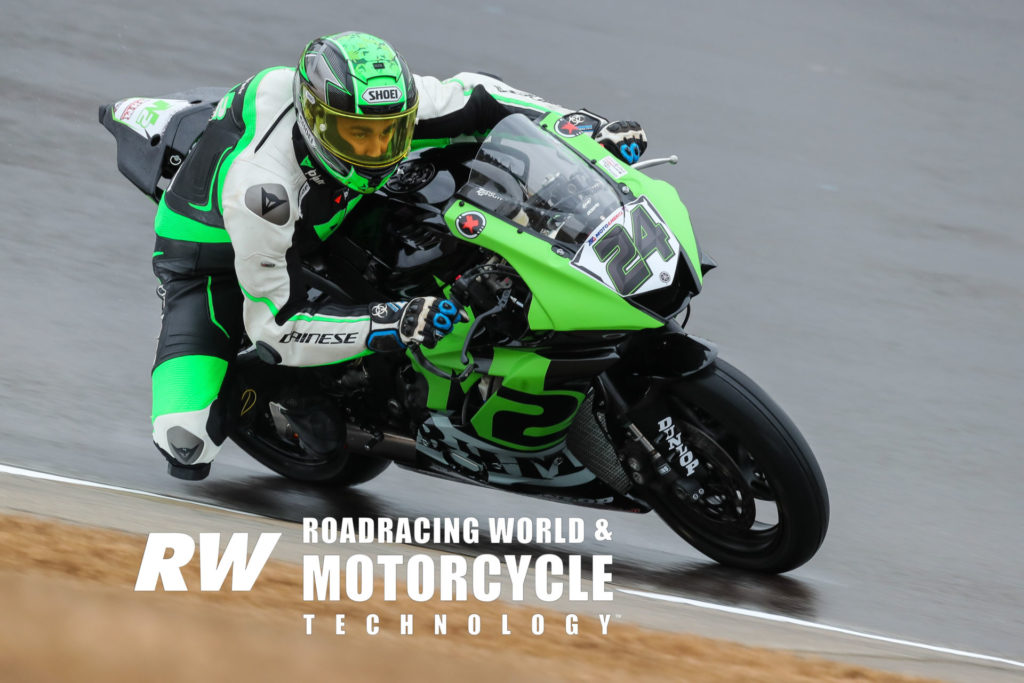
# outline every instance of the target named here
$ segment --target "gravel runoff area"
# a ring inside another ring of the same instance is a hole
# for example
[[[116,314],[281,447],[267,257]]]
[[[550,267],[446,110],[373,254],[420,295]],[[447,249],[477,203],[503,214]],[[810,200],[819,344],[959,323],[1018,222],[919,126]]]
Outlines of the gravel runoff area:
[[[565,635],[565,614],[508,604],[474,602],[435,604],[409,601],[345,603],[346,635],[334,634],[335,609],[312,608],[302,601],[301,573],[295,564],[271,560],[251,592],[134,592],[134,588],[145,543],[145,536],[22,514],[0,516],[0,666],[6,681],[264,680],[335,677],[356,680],[606,681],[626,678],[641,681],[923,681],[827,660],[616,623],[605,637],[596,618],[580,617],[578,635]],[[433,635],[433,613],[448,613],[449,635]],[[531,619],[542,613],[550,629],[542,636],[531,635]],[[413,636],[397,633],[400,614],[414,615]],[[381,633],[370,636],[363,628],[368,614],[380,615]],[[470,636],[465,627],[470,614],[481,615],[481,634]],[[197,586],[200,572],[191,564],[182,572],[188,585]],[[302,614],[316,613],[318,627],[307,637]],[[506,615],[510,635],[501,635],[501,615]]]

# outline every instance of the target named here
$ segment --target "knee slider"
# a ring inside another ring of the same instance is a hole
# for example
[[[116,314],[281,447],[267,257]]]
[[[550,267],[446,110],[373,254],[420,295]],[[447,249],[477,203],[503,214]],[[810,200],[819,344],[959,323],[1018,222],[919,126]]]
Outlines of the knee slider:
[[[208,426],[209,408],[191,413],[180,413],[158,416],[153,420],[153,440],[162,453],[168,458],[168,462],[182,466],[191,467],[210,463],[219,451],[221,444],[211,436]]]

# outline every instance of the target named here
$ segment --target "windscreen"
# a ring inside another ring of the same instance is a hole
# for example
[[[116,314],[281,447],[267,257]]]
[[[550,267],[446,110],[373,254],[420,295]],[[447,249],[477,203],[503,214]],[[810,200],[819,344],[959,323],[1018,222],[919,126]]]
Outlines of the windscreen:
[[[458,194],[491,213],[567,246],[572,254],[570,264],[626,298],[672,287],[680,261],[681,244],[650,199],[642,194],[624,205],[612,181],[568,147],[536,126],[523,115],[514,115],[506,118],[494,128],[470,164],[470,176]],[[675,311],[679,302],[673,299],[668,307]]]
[[[519,114],[504,118],[483,142],[475,159],[470,162],[471,174],[459,194],[484,209],[552,239],[578,245],[608,217],[622,207],[616,191],[607,178],[567,147],[540,129],[525,116]]]

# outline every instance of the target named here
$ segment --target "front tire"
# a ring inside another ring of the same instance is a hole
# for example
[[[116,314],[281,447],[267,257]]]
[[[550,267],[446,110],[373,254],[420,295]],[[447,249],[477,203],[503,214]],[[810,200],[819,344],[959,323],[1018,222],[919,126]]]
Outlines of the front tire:
[[[695,375],[681,378],[669,387],[660,412],[651,409],[654,426],[649,421],[640,429],[672,465],[671,482],[649,488],[648,502],[671,528],[704,554],[724,565],[761,572],[782,573],[806,563],[816,552],[825,538],[829,516],[829,499],[821,471],[808,444],[788,416],[754,381],[725,361],[719,359]],[[695,469],[686,450],[700,463]]]

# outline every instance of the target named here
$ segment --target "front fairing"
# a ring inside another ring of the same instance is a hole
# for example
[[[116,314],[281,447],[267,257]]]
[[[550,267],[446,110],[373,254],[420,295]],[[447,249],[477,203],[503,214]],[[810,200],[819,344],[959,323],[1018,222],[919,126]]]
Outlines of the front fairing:
[[[552,132],[560,117],[551,114],[538,125],[521,116],[506,117],[491,133],[470,165],[470,175],[444,216],[454,236],[501,255],[523,278],[534,295],[529,310],[529,326],[535,330],[633,330],[658,327],[677,313],[701,288],[700,257],[686,211],[672,187],[624,166],[587,136],[564,138]]]
[[[592,167],[603,174],[622,194],[624,204],[634,203],[640,198],[646,198],[660,215],[665,225],[679,245],[680,267],[683,272],[677,273],[673,279],[673,286],[687,289],[692,296],[698,294],[702,286],[702,255],[686,209],[674,187],[667,182],[650,177],[622,162],[588,135],[574,135],[567,137],[561,133],[559,123],[566,118],[551,113],[540,122],[540,127],[573,148]]]

